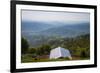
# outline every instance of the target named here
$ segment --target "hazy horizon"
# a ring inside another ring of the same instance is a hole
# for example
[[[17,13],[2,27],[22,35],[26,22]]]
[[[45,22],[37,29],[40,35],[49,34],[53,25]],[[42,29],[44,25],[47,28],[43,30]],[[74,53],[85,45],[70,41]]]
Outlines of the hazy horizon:
[[[49,11],[34,11],[30,10],[32,11],[28,10],[22,10],[22,22],[40,22],[49,23],[53,25],[57,25],[52,23],[54,23],[63,23],[67,25],[67,24],[71,24],[75,23],[73,24],[80,23],[89,23],[90,21],[90,14],[89,13],[85,13],[73,12],[61,12],[57,11],[59,12]],[[64,24],[60,24],[62,25]]]

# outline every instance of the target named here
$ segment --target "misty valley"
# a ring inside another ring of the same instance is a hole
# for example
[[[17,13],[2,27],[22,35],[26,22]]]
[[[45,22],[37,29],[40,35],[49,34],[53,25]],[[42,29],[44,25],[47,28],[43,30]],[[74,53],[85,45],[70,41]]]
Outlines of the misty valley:
[[[27,41],[28,45],[28,47],[25,51],[25,48],[21,47],[23,48],[22,51],[22,62],[35,62],[54,61],[69,60],[67,59],[57,59],[49,60],[50,51],[55,48],[60,46],[61,47],[62,47],[69,50],[71,53],[73,61],[74,60],[80,60],[89,59],[90,55],[90,30],[89,23],[74,23],[70,24],[69,22],[69,24],[58,22],[47,22],[49,23],[41,22],[28,22],[24,21],[26,22],[22,22],[21,31],[22,29],[21,35],[22,33],[22,39],[26,41]],[[23,47],[23,42],[22,45]]]

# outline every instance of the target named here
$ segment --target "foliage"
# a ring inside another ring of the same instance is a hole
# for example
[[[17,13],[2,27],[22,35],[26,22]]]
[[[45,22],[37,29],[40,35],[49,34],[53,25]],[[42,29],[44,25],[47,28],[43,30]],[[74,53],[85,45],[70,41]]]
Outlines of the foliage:
[[[24,46],[23,45],[23,44],[21,45],[25,48],[21,49],[23,50],[22,53],[25,52],[27,54],[31,54],[31,56],[26,56],[22,58],[24,61],[24,62],[28,61],[28,59],[33,62],[40,61],[51,61],[47,59],[43,60],[45,59],[42,60],[38,58],[38,56],[47,55],[49,55],[51,50],[59,46],[60,46],[66,49],[70,49],[69,50],[71,53],[73,59],[75,60],[79,59],[77,60],[84,59],[89,59],[90,55],[90,35],[88,34],[84,35],[83,35],[75,37],[67,38],[69,37],[63,37],[65,38],[59,37],[54,37],[52,38],[48,37],[50,38],[44,41],[43,42],[43,38],[38,40],[41,40],[41,45],[36,46],[32,47],[29,48],[28,41],[27,43],[26,39],[22,39],[24,43]],[[25,47],[26,45],[28,47]]]
[[[50,45],[46,44],[44,46],[44,44],[36,48],[29,48],[28,53],[33,54],[38,56],[41,55],[48,55],[49,54],[51,49]]]
[[[44,44],[38,48],[41,50],[40,56],[41,54],[45,54],[45,55],[50,53],[51,48],[50,45],[45,44],[45,46]]]
[[[29,47],[28,41],[24,38],[22,36],[21,41],[21,50],[22,54],[28,53],[27,52],[27,51]]]

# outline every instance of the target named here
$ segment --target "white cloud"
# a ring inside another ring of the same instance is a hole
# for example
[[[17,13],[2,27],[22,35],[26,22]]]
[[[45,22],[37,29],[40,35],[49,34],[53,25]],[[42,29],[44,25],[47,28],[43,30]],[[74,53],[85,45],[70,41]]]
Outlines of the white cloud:
[[[40,21],[45,22],[54,22],[52,21],[59,22],[89,22],[90,20],[90,14],[88,13],[80,13],[76,12],[78,13],[74,12],[60,12],[46,11],[36,11],[26,10],[22,10],[22,21],[37,21],[42,22]]]

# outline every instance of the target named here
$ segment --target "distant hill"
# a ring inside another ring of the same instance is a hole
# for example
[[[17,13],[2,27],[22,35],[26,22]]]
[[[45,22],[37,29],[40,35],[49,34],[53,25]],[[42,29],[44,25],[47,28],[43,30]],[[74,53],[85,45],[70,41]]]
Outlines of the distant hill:
[[[52,23],[48,22],[50,23],[38,22],[22,22],[22,30],[21,28],[22,32],[22,36],[26,38],[29,42],[30,45],[33,46],[40,45],[42,42],[42,44],[48,41],[56,39],[64,38],[68,37],[71,38],[69,37],[74,37],[82,35],[89,34],[90,30],[90,26],[89,23],[81,23],[75,24],[61,23],[55,23],[57,22]]]
[[[50,28],[46,30],[40,32],[38,33],[42,35],[49,36],[53,36],[51,35],[57,36],[68,37],[72,37],[80,35],[89,33],[90,32],[90,28],[88,23],[83,23],[85,24],[81,24],[69,25],[64,25],[52,28]],[[42,33],[43,34],[41,34],[41,33]]]
[[[89,23],[83,23],[77,24],[73,24],[69,25],[71,24],[59,23],[51,23],[37,22],[22,22],[22,35],[27,35],[25,36],[30,35],[39,35],[52,36],[52,35],[55,36],[62,36],[66,37],[77,36],[77,35],[89,33],[90,31]]]
[[[47,23],[41,22],[32,22],[22,21],[21,27],[22,33],[23,35],[27,34],[26,35],[30,33],[34,33],[45,30],[49,28],[53,27],[53,26]]]

